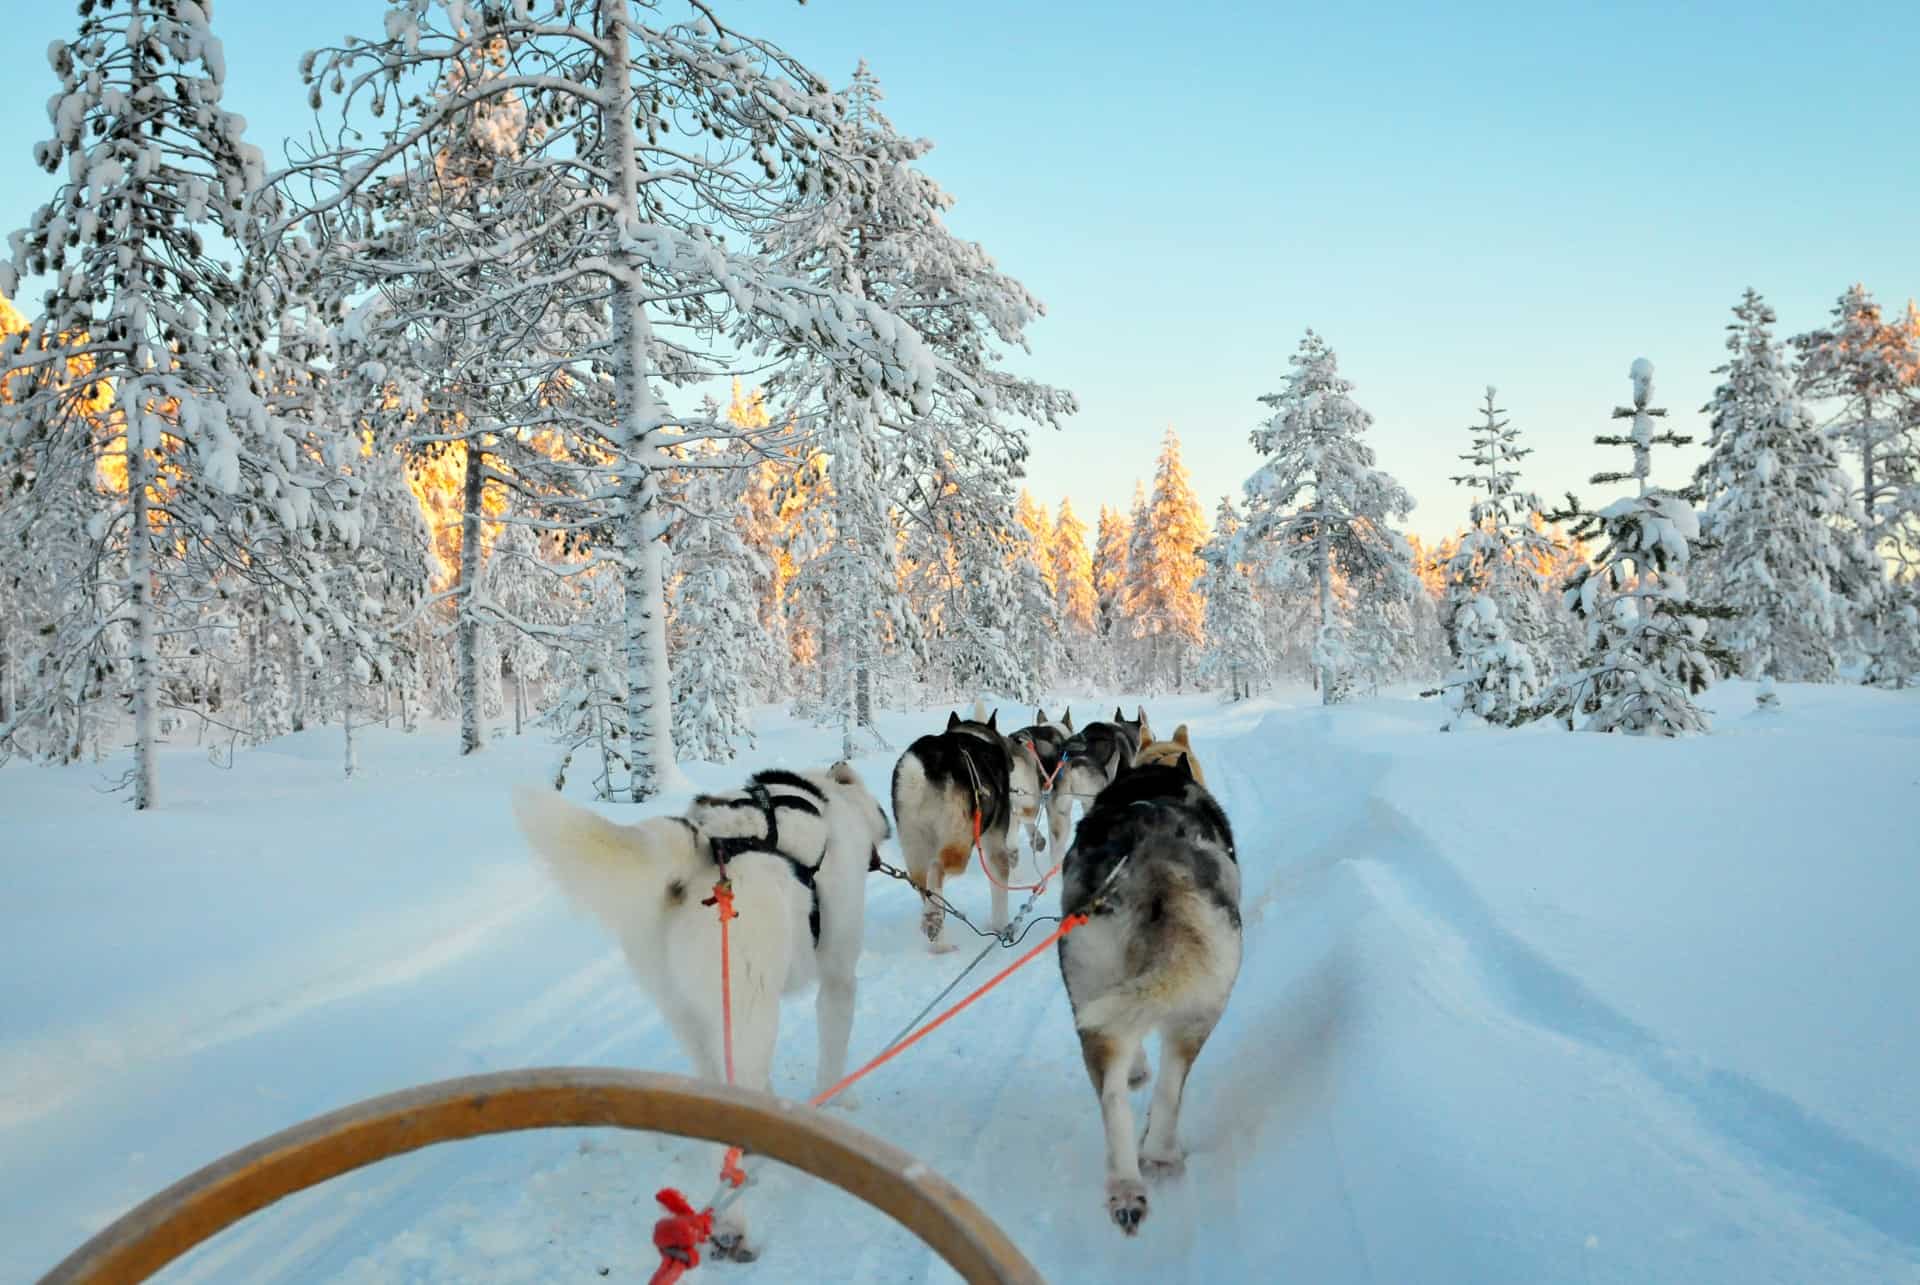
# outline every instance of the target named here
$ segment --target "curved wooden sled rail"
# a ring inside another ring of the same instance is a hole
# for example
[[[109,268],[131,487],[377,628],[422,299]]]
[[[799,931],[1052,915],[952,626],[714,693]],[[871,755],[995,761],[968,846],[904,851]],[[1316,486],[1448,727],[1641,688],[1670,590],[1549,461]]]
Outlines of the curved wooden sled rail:
[[[442,1142],[525,1129],[598,1126],[644,1130],[735,1145],[826,1180],[891,1216],[919,1236],[972,1285],[1041,1285],[1042,1279],[1011,1241],[959,1190],[899,1149],[814,1110],[753,1093],[674,1075],[595,1068],[541,1068],[457,1078],[368,1100],[319,1117],[238,1150],[187,1177],[118,1218],[43,1277],[41,1285],[130,1285],[146,1278],[208,1237],[284,1197],[373,1162]],[[651,1255],[646,1223],[636,1219],[636,1254]]]

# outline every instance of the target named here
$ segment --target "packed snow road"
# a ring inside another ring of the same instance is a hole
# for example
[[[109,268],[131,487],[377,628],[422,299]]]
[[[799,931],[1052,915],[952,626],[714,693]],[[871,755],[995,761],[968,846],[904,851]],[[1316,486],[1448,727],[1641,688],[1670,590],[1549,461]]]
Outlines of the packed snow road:
[[[1054,966],[1044,957],[970,1012],[860,1086],[853,1122],[916,1153],[986,1207],[1052,1281],[1879,1281],[1920,1279],[1920,1117],[1910,1071],[1920,1054],[1910,997],[1920,990],[1920,883],[1911,832],[1920,701],[1877,693],[1795,688],[1780,715],[1751,717],[1748,692],[1726,687],[1718,735],[1675,745],[1567,735],[1436,736],[1432,706],[1388,699],[1326,713],[1306,703],[1149,702],[1161,732],[1184,717],[1239,839],[1246,957],[1232,1004],[1190,1081],[1187,1175],[1159,1186],[1141,1238],[1125,1241],[1104,1218],[1101,1131]],[[314,735],[244,756],[231,774],[192,772],[161,817],[100,808],[86,772],[0,772],[0,807],[24,845],[4,858],[10,896],[0,946],[0,1278],[29,1280],[118,1211],[232,1146],[365,1095],[470,1071],[562,1062],[687,1069],[606,938],[548,891],[506,827],[503,783],[538,776],[544,747],[503,743],[478,763],[435,762],[414,739],[373,737],[363,781],[335,782],[328,743]],[[654,1136],[582,1131],[481,1140],[414,1154],[291,1199],[218,1238],[168,1272],[170,1281],[538,1281],[647,1279],[653,1191],[667,1181],[706,1191],[705,1152]],[[776,1169],[758,1193],[759,1264],[703,1266],[700,1278],[743,1282],[952,1280],[911,1235],[829,1187]],[[874,879],[854,1056],[879,1046],[972,954],[928,956],[909,891]],[[771,719],[759,753],[696,780],[724,786],[759,762],[825,762],[832,745],[820,732]],[[798,1097],[812,1082],[811,998],[786,1006],[777,1088]],[[963,906],[986,906],[977,871],[950,889]],[[893,756],[877,753],[857,765],[882,793]],[[896,747],[937,716],[891,719]]]

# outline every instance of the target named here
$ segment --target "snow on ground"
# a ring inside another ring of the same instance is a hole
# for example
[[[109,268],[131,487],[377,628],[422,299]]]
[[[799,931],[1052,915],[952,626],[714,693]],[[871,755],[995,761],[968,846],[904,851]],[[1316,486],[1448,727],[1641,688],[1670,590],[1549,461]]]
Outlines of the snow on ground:
[[[1876,1282],[1920,1278],[1920,1022],[1920,841],[1920,697],[1846,688],[1787,688],[1782,711],[1753,713],[1751,687],[1717,688],[1715,736],[1675,743],[1531,731],[1439,736],[1433,704],[1385,698],[1325,712],[1304,695],[1227,708],[1200,697],[1147,702],[1161,731],[1184,718],[1237,831],[1245,881],[1247,955],[1234,1001],[1189,1086],[1187,1176],[1161,1186],[1141,1239],[1127,1242],[1103,1219],[1100,1130],[1055,969],[1047,957],[861,1087],[853,1122],[914,1152],[985,1206],[1051,1281]],[[229,1149],[349,1101],[451,1075],[548,1063],[688,1068],[605,938],[546,887],[510,829],[503,786],[544,775],[549,750],[531,738],[458,762],[449,735],[366,734],[361,779],[338,780],[336,730],[319,729],[240,756],[225,772],[184,748],[163,763],[163,810],[141,817],[97,788],[117,766],[1,770],[0,909],[0,1280],[30,1280],[120,1211]],[[654,1190],[667,1181],[707,1191],[703,1152],[670,1139],[597,1130],[520,1135],[428,1149],[303,1193],[223,1234],[162,1275],[167,1281],[645,1281]],[[740,1282],[952,1280],[915,1238],[831,1187],[775,1169],[757,1194],[761,1263],[703,1267],[693,1279]],[[910,892],[875,878],[853,1054],[877,1048],[970,956],[927,956]],[[827,762],[836,738],[769,712],[760,749],[732,768],[694,767],[695,785],[720,788],[758,764]],[[778,1089],[798,1096],[812,1080],[811,997],[787,1006]],[[945,720],[943,711],[887,719],[895,746]],[[984,910],[987,888],[975,872],[953,894]],[[892,755],[857,763],[883,795]]]

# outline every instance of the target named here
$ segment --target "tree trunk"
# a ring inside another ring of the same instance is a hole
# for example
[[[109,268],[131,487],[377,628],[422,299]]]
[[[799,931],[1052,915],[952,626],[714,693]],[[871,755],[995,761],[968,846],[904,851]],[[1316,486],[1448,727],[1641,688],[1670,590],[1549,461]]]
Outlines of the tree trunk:
[[[148,463],[146,458],[144,390],[138,381],[128,391],[125,406],[127,483],[131,509],[127,552],[128,604],[133,630],[131,668],[134,708],[135,763],[133,776],[135,810],[147,810],[156,803],[156,668],[153,652],[154,645],[151,546],[149,538]]]
[[[485,733],[480,694],[478,657],[480,620],[477,608],[482,562],[482,528],[485,456],[476,433],[466,444],[461,523],[460,592],[457,601],[456,639],[459,701],[461,716],[461,755],[473,754],[484,747]]]
[[[658,410],[650,383],[650,325],[636,279],[640,267],[633,252],[621,250],[613,256],[611,373],[622,445],[623,494],[615,522],[615,545],[623,566],[626,705],[630,766],[629,797],[636,804],[661,791],[677,777],[671,719],[671,688],[665,633],[666,551],[657,525],[658,481],[654,468]],[[627,228],[642,222],[637,198],[639,175],[635,153],[634,110],[626,0],[601,0],[601,38],[607,48],[601,83],[604,168],[615,177],[619,221]]]
[[[337,664],[344,746],[344,776],[352,780],[357,768],[353,703],[354,685],[351,669],[350,650],[343,639],[337,645]]]
[[[1321,695],[1323,706],[1334,703],[1332,676],[1324,670],[1324,661],[1319,654],[1332,620],[1332,599],[1330,579],[1330,560],[1326,525],[1324,517],[1316,521],[1315,553],[1316,571],[1316,592],[1318,623],[1314,644],[1315,657],[1314,661],[1315,681]]]
[[[290,720],[291,730],[295,732],[303,731],[305,727],[305,709],[306,679],[305,664],[297,627],[289,629],[290,668],[289,672],[291,709]]]

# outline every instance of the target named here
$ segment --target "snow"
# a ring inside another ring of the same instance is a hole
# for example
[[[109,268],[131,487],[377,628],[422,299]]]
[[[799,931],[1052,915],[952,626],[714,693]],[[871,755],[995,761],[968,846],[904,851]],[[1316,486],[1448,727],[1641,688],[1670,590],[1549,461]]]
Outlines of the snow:
[[[1726,683],[1703,694],[1717,734],[1681,741],[1565,734],[1545,725],[1462,740],[1433,733],[1433,705],[1398,696],[1322,708],[1309,692],[1221,707],[1212,697],[1144,698],[1156,726],[1184,722],[1235,826],[1245,877],[1246,960],[1232,1004],[1189,1083],[1187,1176],[1161,1184],[1138,1242],[1103,1220],[1100,1126],[1052,959],[1045,957],[862,1086],[851,1122],[899,1145],[982,1204],[1050,1280],[1875,1282],[1912,1279],[1920,1263],[1920,1027],[1910,1016],[1920,984],[1920,877],[1910,836],[1920,696],[1782,683],[1780,708],[1756,712],[1754,684]],[[408,738],[374,725],[357,729],[363,772],[339,781],[339,729],[316,729],[240,754],[227,772],[186,743],[167,749],[165,806],[140,816],[95,791],[125,765],[0,769],[0,813],[9,819],[0,943],[0,1280],[30,1280],[120,1211],[230,1148],[361,1097],[470,1071],[559,1063],[687,1069],[611,944],[548,889],[507,822],[507,786],[547,776],[551,746],[509,737],[462,761],[447,727]],[[285,1201],[215,1239],[170,1271],[170,1281],[446,1281],[645,1280],[657,1187],[710,1190],[709,1150],[650,1135],[574,1130],[479,1140],[417,1152]],[[953,1280],[914,1237],[849,1196],[769,1166],[752,1215],[767,1249],[758,1265],[701,1267],[690,1281]],[[876,878],[852,1052],[859,1061],[949,979],[958,961],[925,953],[910,893]],[[761,710],[758,749],[731,766],[686,765],[697,788],[726,788],[755,766],[831,761],[839,734]],[[787,1007],[777,1089],[799,1097],[814,1071],[811,998]],[[1634,780],[1630,825],[1596,823],[1588,781]],[[942,710],[879,719],[895,746],[944,719]],[[883,795],[891,754],[855,762]],[[972,877],[951,892],[984,906],[986,884]],[[1072,698],[1083,713],[1136,698]]]

